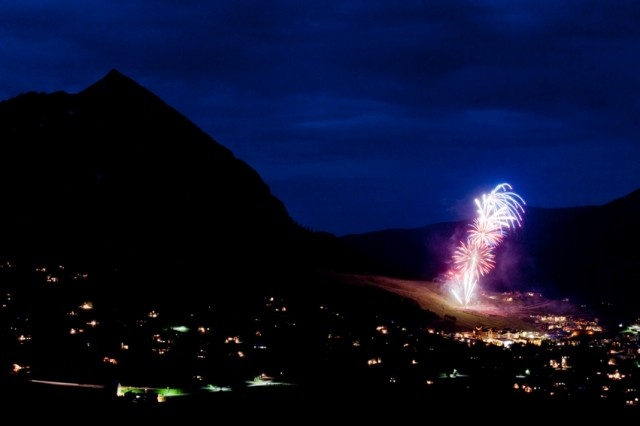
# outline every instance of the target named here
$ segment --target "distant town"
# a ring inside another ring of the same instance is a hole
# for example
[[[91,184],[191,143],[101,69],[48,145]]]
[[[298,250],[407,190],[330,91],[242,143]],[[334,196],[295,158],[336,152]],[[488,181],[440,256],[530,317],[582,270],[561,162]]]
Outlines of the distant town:
[[[488,394],[534,401],[606,401],[609,407],[638,407],[640,400],[640,320],[608,330],[595,320],[555,314],[533,316],[539,331],[478,327],[467,330],[442,330],[415,317],[369,315],[323,303],[302,307],[278,294],[265,294],[257,300],[246,300],[241,311],[218,301],[194,303],[193,308],[178,311],[165,306],[142,306],[125,312],[103,305],[90,284],[92,277],[87,272],[70,270],[64,265],[38,265],[29,277],[12,275],[13,264],[6,260],[0,270],[0,285],[3,291],[0,305],[1,343],[0,360],[4,375],[18,381],[55,385],[64,383],[107,388],[111,396],[134,403],[143,398],[160,404],[176,397],[207,392],[244,392],[253,387],[329,388],[337,386],[374,393],[399,390],[417,395],[453,394],[457,395]]]

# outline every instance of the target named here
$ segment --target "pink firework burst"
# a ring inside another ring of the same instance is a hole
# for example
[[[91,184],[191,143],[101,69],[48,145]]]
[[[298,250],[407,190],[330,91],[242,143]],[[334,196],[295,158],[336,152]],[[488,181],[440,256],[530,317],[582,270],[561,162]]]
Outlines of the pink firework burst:
[[[512,187],[507,183],[498,184],[489,194],[483,194],[482,197],[474,200],[477,207],[477,216],[472,222],[465,242],[461,242],[455,250],[452,258],[455,271],[451,272],[453,288],[452,292],[458,301],[464,305],[468,305],[471,300],[479,278],[489,273],[495,266],[495,257],[494,250],[503,240],[508,229],[521,226],[524,212],[524,199],[512,191]]]
[[[495,266],[495,255],[493,252],[491,247],[486,245],[479,245],[469,241],[465,242],[461,242],[453,254],[453,261],[456,269],[464,273],[471,273],[476,276],[483,276],[489,273]]]

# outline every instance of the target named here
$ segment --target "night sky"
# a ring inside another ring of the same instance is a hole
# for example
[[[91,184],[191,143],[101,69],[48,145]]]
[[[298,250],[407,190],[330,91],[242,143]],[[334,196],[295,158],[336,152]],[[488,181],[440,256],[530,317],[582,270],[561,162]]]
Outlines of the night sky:
[[[465,220],[473,215],[473,198],[507,181],[529,206],[552,208],[604,204],[640,188],[640,1],[450,0],[427,1],[351,0],[316,2],[293,0],[277,1],[143,0],[50,1],[16,0],[0,2],[0,101],[28,91],[77,93],[115,69],[146,87],[255,169],[297,222],[312,229],[341,235],[393,228],[415,228],[442,221]]]

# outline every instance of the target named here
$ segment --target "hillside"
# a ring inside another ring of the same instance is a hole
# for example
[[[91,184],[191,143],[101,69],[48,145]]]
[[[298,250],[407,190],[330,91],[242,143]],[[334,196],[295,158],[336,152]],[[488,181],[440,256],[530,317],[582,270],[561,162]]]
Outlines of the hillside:
[[[434,328],[443,329],[472,330],[479,327],[485,327],[495,329],[508,329],[530,331],[545,331],[544,326],[536,322],[535,315],[569,315],[586,318],[594,318],[594,312],[575,305],[568,301],[560,301],[547,298],[538,293],[479,291],[477,300],[468,307],[463,307],[452,298],[445,284],[431,281],[401,279],[377,275],[333,274],[331,278],[347,286],[356,286],[381,289],[416,303],[422,309],[433,313],[441,320],[433,322]]]
[[[640,238],[640,189],[626,196],[601,206],[595,206],[555,209],[528,207],[522,227],[511,233],[496,251],[496,268],[482,280],[481,286],[486,290],[501,291],[539,292],[552,299],[568,299],[579,305],[586,305],[604,315],[632,319],[640,314],[635,301],[640,294],[640,289],[635,285],[640,279],[640,272],[635,264],[640,257],[640,247],[632,243]],[[415,229],[394,229],[362,234],[343,236],[343,240],[373,257],[395,276],[407,279],[440,281],[449,268],[453,251],[457,243],[463,239],[469,222],[451,222],[431,225]]]

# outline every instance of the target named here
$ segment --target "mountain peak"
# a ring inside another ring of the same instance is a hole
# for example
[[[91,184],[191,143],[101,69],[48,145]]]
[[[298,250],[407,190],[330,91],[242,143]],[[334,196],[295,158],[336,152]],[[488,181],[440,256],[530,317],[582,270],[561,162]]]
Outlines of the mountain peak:
[[[103,78],[98,81],[104,84],[116,84],[120,83],[121,84],[126,82],[131,83],[135,83],[134,80],[126,76],[122,73],[116,69],[111,69]]]
[[[131,78],[128,77],[115,69],[111,69],[105,76],[85,89],[79,94],[84,95],[95,95],[99,94],[104,95],[121,96],[125,95],[129,97],[135,94],[139,95],[143,93],[147,96],[151,96],[156,97],[151,92],[143,87]]]

